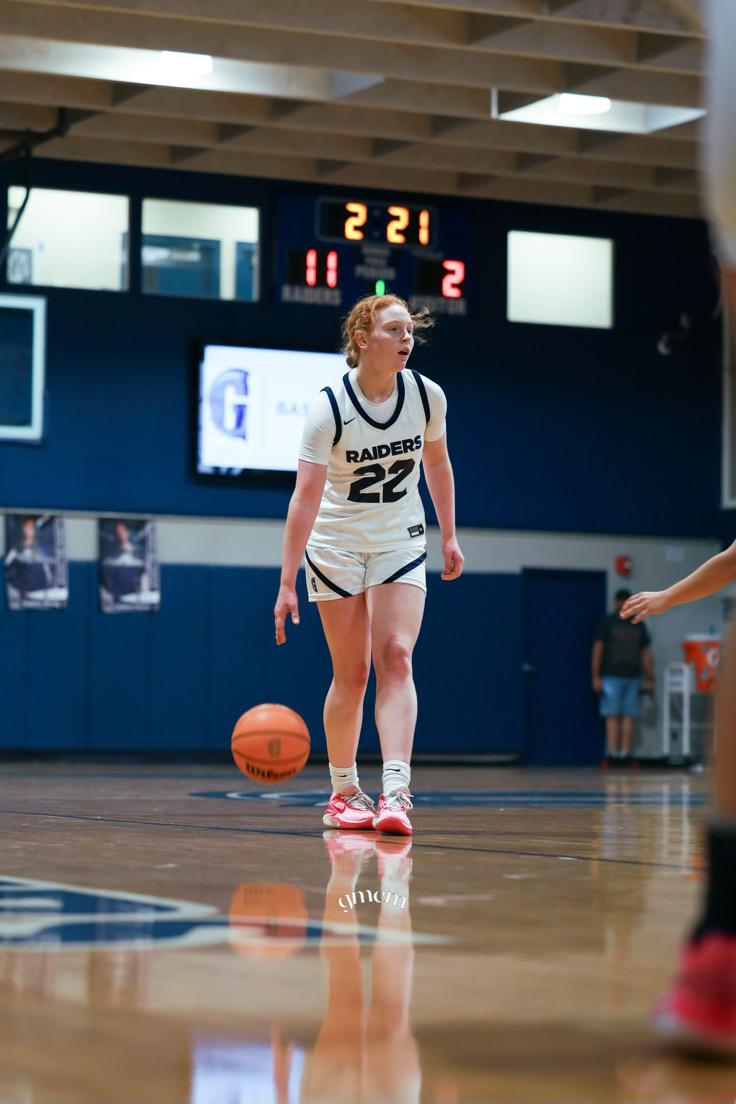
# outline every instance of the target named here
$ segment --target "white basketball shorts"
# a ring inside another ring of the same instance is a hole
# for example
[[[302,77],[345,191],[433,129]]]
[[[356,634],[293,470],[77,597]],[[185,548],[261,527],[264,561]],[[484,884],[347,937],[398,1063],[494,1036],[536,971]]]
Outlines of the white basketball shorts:
[[[343,550],[307,547],[305,555],[305,570],[309,601],[324,601],[361,594],[371,586],[396,582],[408,583],[419,587],[426,592],[426,549],[422,546],[413,544],[408,547],[390,551],[369,553],[349,552]]]

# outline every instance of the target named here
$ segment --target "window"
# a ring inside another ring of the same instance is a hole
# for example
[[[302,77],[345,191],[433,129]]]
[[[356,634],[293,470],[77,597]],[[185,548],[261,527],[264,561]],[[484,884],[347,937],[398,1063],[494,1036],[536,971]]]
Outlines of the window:
[[[127,196],[33,188],[13,237],[7,259],[7,278],[9,283],[18,284],[119,291],[125,290],[127,263],[126,247],[129,207]],[[13,186],[8,188],[8,227],[12,226],[26,196],[26,188]]]
[[[602,328],[611,328],[613,324],[613,242],[609,239],[519,231],[509,231],[508,238],[507,278],[507,317],[508,321]]]
[[[39,297],[0,295],[0,440],[37,441],[42,437],[45,361],[45,299]]]
[[[142,232],[142,288],[145,293],[221,299],[254,301],[258,298],[259,209],[208,204],[146,199],[143,203]]]

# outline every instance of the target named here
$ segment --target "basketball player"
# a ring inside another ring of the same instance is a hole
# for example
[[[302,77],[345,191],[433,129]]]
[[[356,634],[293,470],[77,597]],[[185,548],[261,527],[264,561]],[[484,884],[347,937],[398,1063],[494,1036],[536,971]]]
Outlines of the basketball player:
[[[323,711],[333,795],[322,820],[327,827],[343,829],[377,828],[382,833],[411,835],[410,762],[418,702],[412,676],[412,654],[422,620],[425,597],[425,519],[418,488],[421,463],[440,526],[444,564],[443,580],[458,579],[464,560],[455,535],[453,474],[447,450],[445,425],[446,399],[440,387],[407,367],[417,332],[433,324],[426,308],[413,316],[404,301],[392,295],[367,297],[356,304],[343,324],[344,349],[349,369],[338,386],[321,390],[307,417],[300,451],[296,486],[287,515],[281,583],[275,609],[276,643],[284,643],[286,614],[299,624],[295,577],[306,548],[306,583],[310,601],[316,602],[332,660],[333,678]],[[372,659],[376,677],[376,719],[383,759],[383,787],[377,808],[360,787],[356,764],[364,696]]]
[[[708,871],[705,898],[697,924],[682,949],[679,972],[671,989],[661,998],[653,1013],[657,1029],[692,1046],[736,1056],[736,621],[721,664],[717,722],[718,741],[714,773],[714,812],[707,830]],[[736,36],[736,0],[710,0],[705,9],[710,40],[710,83],[705,149],[705,183],[711,223],[722,268],[724,298],[732,334],[736,325],[736,68],[732,55]],[[736,546],[732,546],[667,591],[636,594],[625,605],[620,614],[638,621],[650,614],[663,612],[673,605],[703,597],[736,578]]]

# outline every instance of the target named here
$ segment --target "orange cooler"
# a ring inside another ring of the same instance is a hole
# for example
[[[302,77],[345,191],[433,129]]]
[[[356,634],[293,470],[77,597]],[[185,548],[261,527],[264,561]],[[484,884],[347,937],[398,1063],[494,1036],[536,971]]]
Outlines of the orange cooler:
[[[714,692],[717,688],[717,672],[721,647],[721,638],[717,636],[701,634],[690,634],[681,643],[686,663],[695,665],[696,690],[700,692]]]

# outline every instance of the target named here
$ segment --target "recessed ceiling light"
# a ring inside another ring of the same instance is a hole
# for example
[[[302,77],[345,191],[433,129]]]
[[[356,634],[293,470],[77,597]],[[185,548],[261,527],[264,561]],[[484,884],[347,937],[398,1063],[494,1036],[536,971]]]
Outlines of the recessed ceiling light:
[[[611,110],[611,100],[607,97],[562,93],[559,99],[558,110],[565,114],[584,115],[601,114]]]
[[[494,88],[491,99],[492,118],[525,123],[625,133],[648,134],[696,120],[705,115],[703,108],[687,108],[622,101],[605,97],[566,93],[558,93],[519,107],[511,107],[505,111],[502,95]]]
[[[169,75],[188,76],[204,76],[210,74],[213,70],[213,61],[210,55],[171,51],[161,51],[159,64]]]

